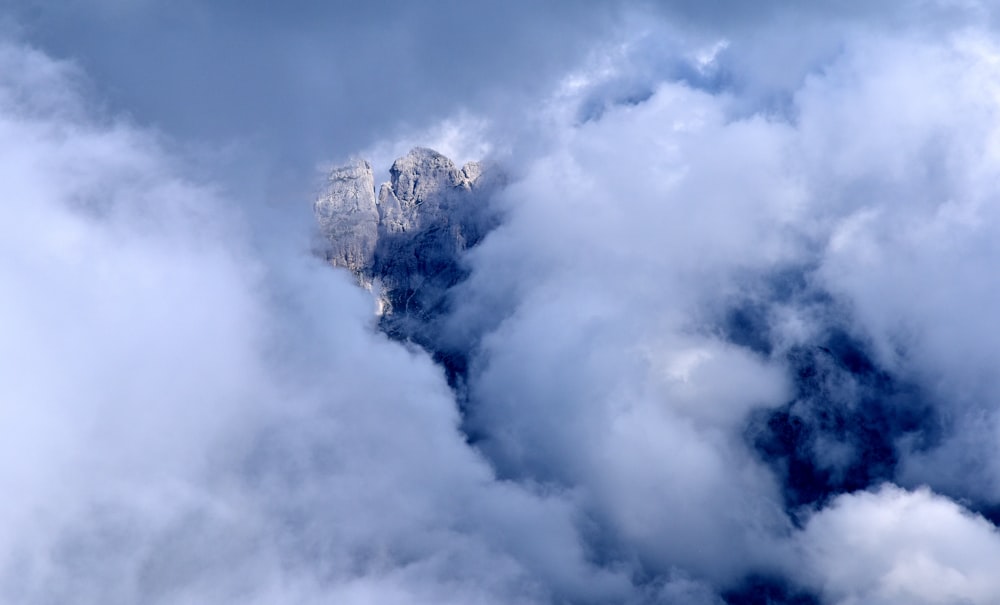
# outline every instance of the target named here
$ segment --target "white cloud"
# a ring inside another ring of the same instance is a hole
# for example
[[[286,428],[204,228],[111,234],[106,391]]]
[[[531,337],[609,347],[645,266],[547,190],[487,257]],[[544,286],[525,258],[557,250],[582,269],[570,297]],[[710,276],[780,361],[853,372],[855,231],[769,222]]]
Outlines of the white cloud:
[[[881,367],[917,384],[943,419],[940,447],[902,453],[897,481],[996,504],[998,498],[995,312],[999,291],[988,278],[996,267],[999,51],[983,30],[895,29],[885,14],[862,26],[825,5],[763,29],[722,27],[665,40],[657,35],[683,28],[631,20],[627,33],[562,83],[551,98],[484,117],[466,112],[425,131],[433,143],[464,157],[488,150],[509,165],[512,182],[500,198],[505,223],[468,257],[474,274],[460,289],[445,337],[473,343],[468,427],[484,440],[466,445],[453,395],[429,357],[374,333],[368,300],[341,275],[301,254],[307,243],[251,200],[234,203],[214,184],[194,182],[156,136],[123,122],[93,117],[76,68],[14,44],[0,48],[0,334],[0,492],[19,495],[0,500],[0,596],[16,603],[379,602],[713,602],[751,573],[817,586],[836,603],[988,601],[1000,591],[988,572],[1000,555],[994,530],[943,496],[891,487],[837,498],[800,532],[787,516],[777,478],[747,443],[746,420],[752,410],[783,405],[794,392],[785,352],[815,345],[824,331],[844,326],[867,344]],[[727,341],[718,317],[746,299],[762,305],[772,355]],[[797,272],[808,291],[833,295],[827,304],[773,293],[783,271]],[[852,446],[824,436],[815,457],[819,466],[853,458]],[[374,147],[380,166],[404,144],[390,141]],[[822,25],[832,13],[844,31]]]
[[[499,468],[512,476],[573,486],[619,551],[639,558],[646,573],[667,573],[674,565],[724,585],[744,574],[791,567],[782,539],[790,531],[776,486],[746,444],[743,425],[751,408],[782,405],[792,396],[785,353],[795,346],[815,347],[823,332],[845,325],[864,342],[872,341],[877,364],[905,380],[914,381],[941,418],[955,419],[955,426],[940,426],[945,444],[928,454],[911,452],[901,440],[901,482],[928,482],[953,495],[973,495],[994,503],[995,415],[993,311],[997,306],[990,280],[996,230],[989,198],[995,182],[996,51],[986,34],[965,30],[942,37],[912,31],[874,34],[859,27],[842,37],[837,55],[784,91],[791,103],[788,112],[773,116],[766,105],[748,114],[755,91],[702,91],[681,83],[657,83],[647,101],[611,104],[599,118],[579,123],[571,107],[608,93],[600,61],[595,79],[559,89],[540,132],[522,136],[512,155],[518,180],[500,198],[508,218],[470,257],[475,273],[459,292],[454,330],[484,334],[472,370],[470,424]],[[768,359],[722,341],[712,313],[745,298],[773,305],[765,317],[775,351]],[[811,300],[774,300],[767,281],[786,270],[801,271],[806,288],[835,295],[826,308]],[[859,455],[831,435],[818,437],[815,463],[822,467]],[[736,40],[725,52],[739,53],[746,40]],[[875,405],[845,394],[847,405]]]
[[[978,604],[994,603],[1000,591],[1000,582],[995,573],[996,563],[1000,558],[1000,535],[989,522],[964,510],[961,506],[924,488],[912,492],[885,485],[877,491],[842,496],[811,519],[798,539],[807,571],[818,578],[827,600],[838,605],[897,604],[929,605],[961,603]]]
[[[3,368],[0,413],[0,598],[10,603],[146,603],[423,602],[532,602],[557,594],[572,598],[613,598],[629,591],[628,578],[587,564],[570,499],[494,480],[490,467],[461,440],[456,406],[440,370],[424,355],[409,351],[373,332],[367,300],[342,276],[287,245],[256,246],[252,201],[240,209],[206,186],[186,180],[155,138],[126,124],[93,121],[68,76],[74,69],[29,50],[7,44],[0,53],[0,190],[4,219],[0,224],[0,333],[0,364]],[[295,236],[272,230],[271,240]]]

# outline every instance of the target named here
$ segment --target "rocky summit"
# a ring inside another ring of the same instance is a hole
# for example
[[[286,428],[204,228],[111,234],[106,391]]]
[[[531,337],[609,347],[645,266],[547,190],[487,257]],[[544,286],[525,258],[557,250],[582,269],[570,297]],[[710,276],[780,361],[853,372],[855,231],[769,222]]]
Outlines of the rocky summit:
[[[468,275],[462,259],[464,251],[478,243],[497,222],[489,201],[502,182],[499,171],[471,162],[460,168],[444,155],[427,148],[415,148],[392,164],[389,181],[382,184],[376,193],[371,165],[366,160],[356,160],[333,169],[328,176],[326,188],[313,205],[320,230],[326,241],[324,257],[332,265],[349,269],[363,286],[371,290],[377,297],[382,329],[395,338],[414,341],[431,350],[437,349],[431,341],[435,320],[447,311],[449,290]]]
[[[328,261],[334,265],[345,267],[360,276],[372,267],[379,228],[379,214],[375,200],[372,169],[367,161],[360,160],[333,169],[329,175],[327,189],[314,205],[314,212],[321,231],[328,243],[325,253]]]

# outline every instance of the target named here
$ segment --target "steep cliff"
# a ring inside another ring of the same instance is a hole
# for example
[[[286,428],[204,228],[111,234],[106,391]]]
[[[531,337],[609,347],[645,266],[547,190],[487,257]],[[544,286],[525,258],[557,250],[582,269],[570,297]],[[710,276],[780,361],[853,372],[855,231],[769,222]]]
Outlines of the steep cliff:
[[[357,160],[331,171],[326,189],[315,202],[314,211],[320,229],[327,242],[324,258],[333,265],[346,268],[354,273],[360,284],[372,290],[378,299],[381,328],[394,338],[416,342],[436,354],[447,356],[435,342],[436,321],[448,311],[450,289],[466,277],[467,271],[463,263],[463,252],[477,244],[496,223],[496,214],[490,204],[490,198],[502,185],[503,179],[499,172],[472,161],[459,169],[450,159],[430,149],[415,148],[392,164],[389,181],[381,185],[376,196],[372,169],[367,161]],[[455,363],[445,361],[451,375],[456,370]]]

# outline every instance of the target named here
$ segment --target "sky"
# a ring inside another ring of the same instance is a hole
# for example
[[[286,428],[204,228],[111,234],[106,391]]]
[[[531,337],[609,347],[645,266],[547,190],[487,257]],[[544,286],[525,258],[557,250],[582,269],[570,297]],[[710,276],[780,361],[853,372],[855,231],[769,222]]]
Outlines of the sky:
[[[993,275],[1000,260],[1000,42],[992,3],[975,0],[856,2],[339,2],[0,1],[0,493],[0,602],[15,604],[518,603],[936,605],[996,603],[1000,596],[1000,407],[1000,284]],[[490,202],[500,224],[461,259],[469,277],[455,287],[435,338],[469,360],[459,391],[427,350],[380,333],[370,294],[316,256],[312,205],[326,169],[351,157],[368,158],[384,180],[391,161],[416,144],[435,148],[460,162],[481,158],[506,176]]]

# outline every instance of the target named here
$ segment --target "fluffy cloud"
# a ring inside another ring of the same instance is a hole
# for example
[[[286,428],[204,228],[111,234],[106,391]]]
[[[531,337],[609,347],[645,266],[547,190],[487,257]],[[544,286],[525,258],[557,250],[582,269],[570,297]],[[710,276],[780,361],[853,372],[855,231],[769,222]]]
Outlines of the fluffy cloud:
[[[561,484],[584,485],[616,537],[624,536],[665,569],[672,563],[724,578],[753,558],[763,532],[778,531],[783,522],[772,481],[740,442],[741,420],[752,407],[779,404],[788,396],[784,375],[773,365],[716,337],[694,333],[691,317],[703,300],[704,288],[725,287],[741,271],[770,266],[788,254],[776,217],[795,213],[795,183],[782,179],[779,149],[786,130],[760,120],[727,127],[721,105],[708,95],[670,84],[640,106],[608,112],[601,120],[573,128],[555,151],[531,165],[526,175],[506,191],[510,217],[475,253],[469,300],[501,301],[512,296],[513,312],[485,337],[481,363],[472,382],[471,426],[488,437],[482,446],[505,472]],[[769,195],[734,201],[729,187]],[[490,311],[479,308],[468,317],[487,318]],[[732,266],[735,257],[747,265]]]
[[[996,295],[986,278],[995,262],[991,184],[995,182],[997,48],[983,32],[967,31],[941,36],[902,30],[879,39],[858,28],[841,38],[841,50],[783,92],[789,103],[777,114],[744,89],[671,81],[652,85],[648,97],[633,99],[617,95],[616,72],[604,62],[554,99],[540,129],[511,145],[516,182],[501,196],[508,219],[471,255],[472,277],[457,293],[453,329],[481,345],[473,353],[467,426],[504,475],[575,487],[607,535],[601,537],[612,556],[637,557],[646,573],[666,573],[676,566],[726,587],[748,574],[778,573],[795,579],[783,537],[793,530],[767,462],[780,480],[802,471],[854,490],[878,477],[910,484],[928,482],[951,495],[992,505],[996,415],[990,365],[997,355],[990,328]],[[773,439],[796,440],[810,468],[798,472],[779,461],[763,460],[745,424],[753,409],[776,409],[795,397],[789,432]],[[750,304],[760,307],[754,347],[725,325],[729,310]],[[832,358],[828,370],[799,361],[815,354]],[[599,114],[575,111],[608,98]],[[723,69],[726,58],[720,55],[704,71]],[[837,350],[844,337],[859,344]],[[817,371],[831,374],[809,384]],[[725,52],[741,52],[736,41]]]
[[[810,573],[821,578],[822,589],[830,602],[840,605],[898,604],[993,603],[1000,592],[1000,584],[994,572],[996,561],[1000,559],[1000,535],[989,522],[968,512],[955,503],[924,488],[911,492],[887,485],[876,491],[842,496],[810,520],[799,538],[803,560]]]
[[[237,200],[169,149],[170,141],[88,107],[85,81],[72,66],[13,43],[0,48],[0,278],[6,289],[0,300],[0,491],[18,496],[0,501],[0,597],[15,603],[545,602],[714,603],[815,594],[831,603],[990,601],[1000,591],[987,572],[1000,557],[994,527],[955,502],[985,511],[998,503],[994,313],[1000,293],[988,278],[997,262],[995,202],[1000,54],[987,29],[954,29],[953,22],[982,8],[930,3],[927,15],[948,16],[930,27],[872,9],[859,18],[823,2],[812,10],[705,13],[705,5],[683,3],[632,13],[614,43],[586,34],[603,12],[583,12],[566,25],[583,60],[579,69],[554,82],[571,59],[548,38],[529,45],[488,84],[481,47],[458,65],[482,70],[452,79],[423,63],[376,93],[395,93],[368,109],[393,113],[413,104],[413,123],[453,110],[467,84],[483,95],[536,77],[554,90],[541,101],[460,112],[427,132],[462,155],[485,149],[509,170],[510,184],[495,201],[504,221],[467,259],[471,277],[457,289],[440,338],[471,358],[461,414],[440,368],[423,352],[378,335],[365,293],[305,254],[309,234],[255,198]],[[349,131],[344,140],[374,145],[380,165],[401,146],[372,132]],[[336,42],[348,46],[378,29],[374,11],[359,9],[360,33]],[[367,83],[371,64],[348,65],[340,83]],[[379,57],[405,55],[416,34],[407,30]],[[878,479],[935,489],[859,491]],[[238,28],[212,42],[232,51],[247,32]],[[326,109],[368,107],[368,92]],[[547,57],[525,76],[514,72],[535,54]],[[203,14],[209,23],[236,12],[222,5]],[[470,29],[495,42],[508,28]],[[793,58],[778,59],[805,37],[811,43]],[[814,491],[790,498],[796,480]],[[417,86],[435,90],[410,103]],[[535,24],[517,34],[536,41]]]
[[[960,36],[944,47],[867,45],[822,81],[817,79],[799,94],[802,106],[816,109],[803,113],[804,150],[825,162],[826,182],[843,183],[833,190],[844,210],[836,220],[825,250],[821,276],[830,289],[847,298],[865,331],[873,336],[882,362],[912,374],[949,411],[951,438],[940,450],[909,460],[906,475],[910,481],[929,481],[961,496],[997,501],[997,470],[991,461],[997,446],[995,402],[1000,392],[993,367],[999,341],[992,328],[1000,292],[986,277],[999,260],[995,234],[1000,227],[994,196],[998,147],[998,48],[983,35]],[[872,71],[855,97],[844,97],[842,81]],[[890,66],[905,61],[922,65],[919,73]],[[844,137],[844,132],[865,132],[865,137]]]
[[[155,138],[123,123],[92,120],[74,88],[74,68],[9,43],[1,49],[0,119],[3,211],[0,277],[6,288],[0,308],[0,363],[4,368],[0,431],[0,487],[7,496],[0,505],[0,596],[10,603],[250,602],[497,602],[620,597],[629,591],[629,578],[589,566],[569,498],[495,480],[489,466],[466,445],[457,429],[458,411],[440,370],[425,357],[372,332],[369,303],[344,278],[290,247],[255,245],[253,212],[230,204],[208,185],[186,180]],[[302,235],[269,233],[271,239]]]

